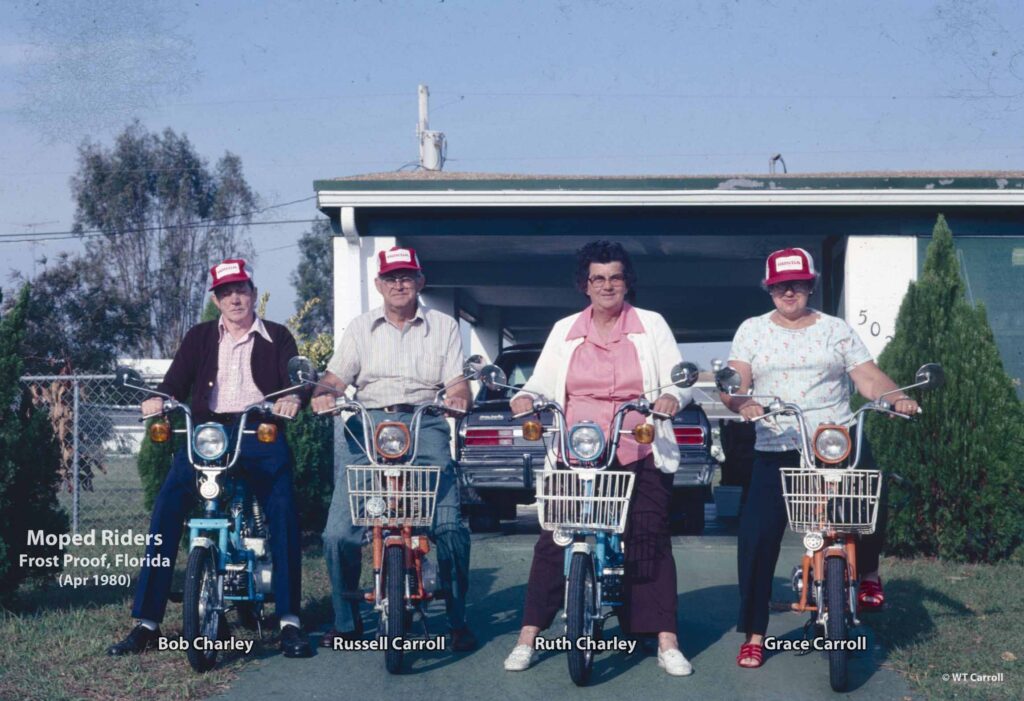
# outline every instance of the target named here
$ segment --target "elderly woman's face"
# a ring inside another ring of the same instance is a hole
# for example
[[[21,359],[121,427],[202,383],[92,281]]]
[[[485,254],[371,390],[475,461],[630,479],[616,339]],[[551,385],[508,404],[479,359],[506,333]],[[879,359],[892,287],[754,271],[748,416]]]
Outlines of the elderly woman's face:
[[[589,274],[587,286],[587,295],[595,308],[611,313],[616,313],[622,308],[628,288],[626,282],[622,263],[617,261],[606,263],[591,263],[589,267]]]
[[[784,316],[788,318],[795,318],[801,316],[806,308],[813,285],[813,281],[792,281],[769,286],[768,290],[777,310]]]

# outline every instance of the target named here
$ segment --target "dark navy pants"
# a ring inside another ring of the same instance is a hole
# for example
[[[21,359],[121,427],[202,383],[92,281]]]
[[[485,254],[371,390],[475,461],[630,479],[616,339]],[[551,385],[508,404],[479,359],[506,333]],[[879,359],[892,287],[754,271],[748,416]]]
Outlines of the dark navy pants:
[[[612,468],[635,472],[636,476],[626,529],[623,535],[626,577],[624,582],[623,603],[618,615],[620,626],[625,633],[637,635],[677,631],[677,586],[675,561],[672,553],[669,514],[674,474],[662,472],[655,467],[651,456],[642,460]],[[551,532],[544,530],[536,543],[527,586],[522,625],[548,629],[562,605],[565,593],[565,548],[555,544]]]
[[[749,634],[765,634],[767,630],[773,579],[782,539],[788,524],[779,471],[781,467],[796,467],[800,465],[799,451],[766,452],[755,451],[751,482],[739,525],[737,557],[740,602],[737,631]],[[876,571],[884,542],[887,516],[887,489],[884,480],[875,533],[861,537],[857,545],[857,570],[860,575]],[[874,469],[876,464],[865,437],[858,469]]]
[[[237,476],[243,477],[266,513],[270,533],[269,544],[273,565],[273,589],[278,616],[298,615],[300,608],[301,584],[301,554],[298,521],[292,488],[292,458],[290,450],[282,434],[274,443],[260,443],[253,434],[243,436],[241,456],[233,469]],[[160,622],[164,615],[185,519],[197,499],[196,472],[188,461],[186,452],[183,447],[174,457],[171,468],[155,501],[148,533],[161,535],[161,543],[156,545],[151,541],[146,550],[147,559],[151,562],[158,556],[167,557],[170,567],[143,566],[140,572],[132,613],[133,617]]]

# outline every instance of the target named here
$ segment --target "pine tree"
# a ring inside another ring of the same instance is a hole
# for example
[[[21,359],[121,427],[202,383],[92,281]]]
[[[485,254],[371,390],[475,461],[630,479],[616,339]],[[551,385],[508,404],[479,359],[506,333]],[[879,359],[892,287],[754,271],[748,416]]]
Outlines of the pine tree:
[[[912,283],[901,305],[893,339],[879,358],[879,366],[899,384],[910,384],[917,368],[926,362],[938,362],[945,368],[946,386],[921,395],[922,414],[912,422],[874,415],[868,426],[879,465],[906,478],[905,482],[891,485],[888,549],[898,555],[929,555],[951,560],[994,561],[1010,556],[1024,541],[1024,493],[1021,489],[1021,472],[1024,468],[1024,410],[1003,367],[983,305],[973,306],[966,301],[951,231],[941,214],[934,229],[920,280]]]
[[[68,530],[68,517],[58,506],[56,497],[60,463],[59,451],[46,411],[35,407],[29,395],[20,386],[29,301],[29,285],[24,285],[17,301],[0,320],[0,598],[13,591],[23,579],[52,573],[60,568],[22,565],[21,555],[43,558],[59,554],[50,548],[27,545],[27,532],[40,530],[47,534],[61,534]]]

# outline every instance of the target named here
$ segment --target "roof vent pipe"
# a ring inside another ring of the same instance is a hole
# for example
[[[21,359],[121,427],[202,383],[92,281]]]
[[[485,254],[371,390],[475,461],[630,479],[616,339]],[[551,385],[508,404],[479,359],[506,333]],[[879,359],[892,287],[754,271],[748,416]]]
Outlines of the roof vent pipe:
[[[420,84],[418,88],[419,106],[419,119],[416,132],[419,144],[419,164],[422,169],[433,171],[442,171],[446,158],[446,142],[444,133],[439,131],[431,131],[428,127],[428,105],[429,91],[428,86]]]

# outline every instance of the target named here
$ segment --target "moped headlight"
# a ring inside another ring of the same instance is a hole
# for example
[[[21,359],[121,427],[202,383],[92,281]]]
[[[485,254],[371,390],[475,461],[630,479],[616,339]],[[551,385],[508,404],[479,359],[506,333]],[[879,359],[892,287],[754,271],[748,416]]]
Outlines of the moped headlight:
[[[400,458],[408,451],[410,444],[410,435],[408,427],[402,422],[386,422],[379,425],[375,434],[375,441],[377,453],[385,458],[394,460]]]
[[[193,435],[193,451],[205,460],[210,461],[218,459],[226,452],[228,440],[226,432],[220,424],[212,423],[206,423],[196,428]]]
[[[602,432],[596,425],[590,422],[583,422],[572,427],[569,436],[569,446],[571,454],[581,461],[590,462],[599,458],[604,450],[605,440]]]
[[[813,444],[816,457],[822,462],[828,464],[835,464],[843,461],[849,455],[851,448],[851,442],[848,429],[842,426],[826,424],[819,426],[815,434]]]

